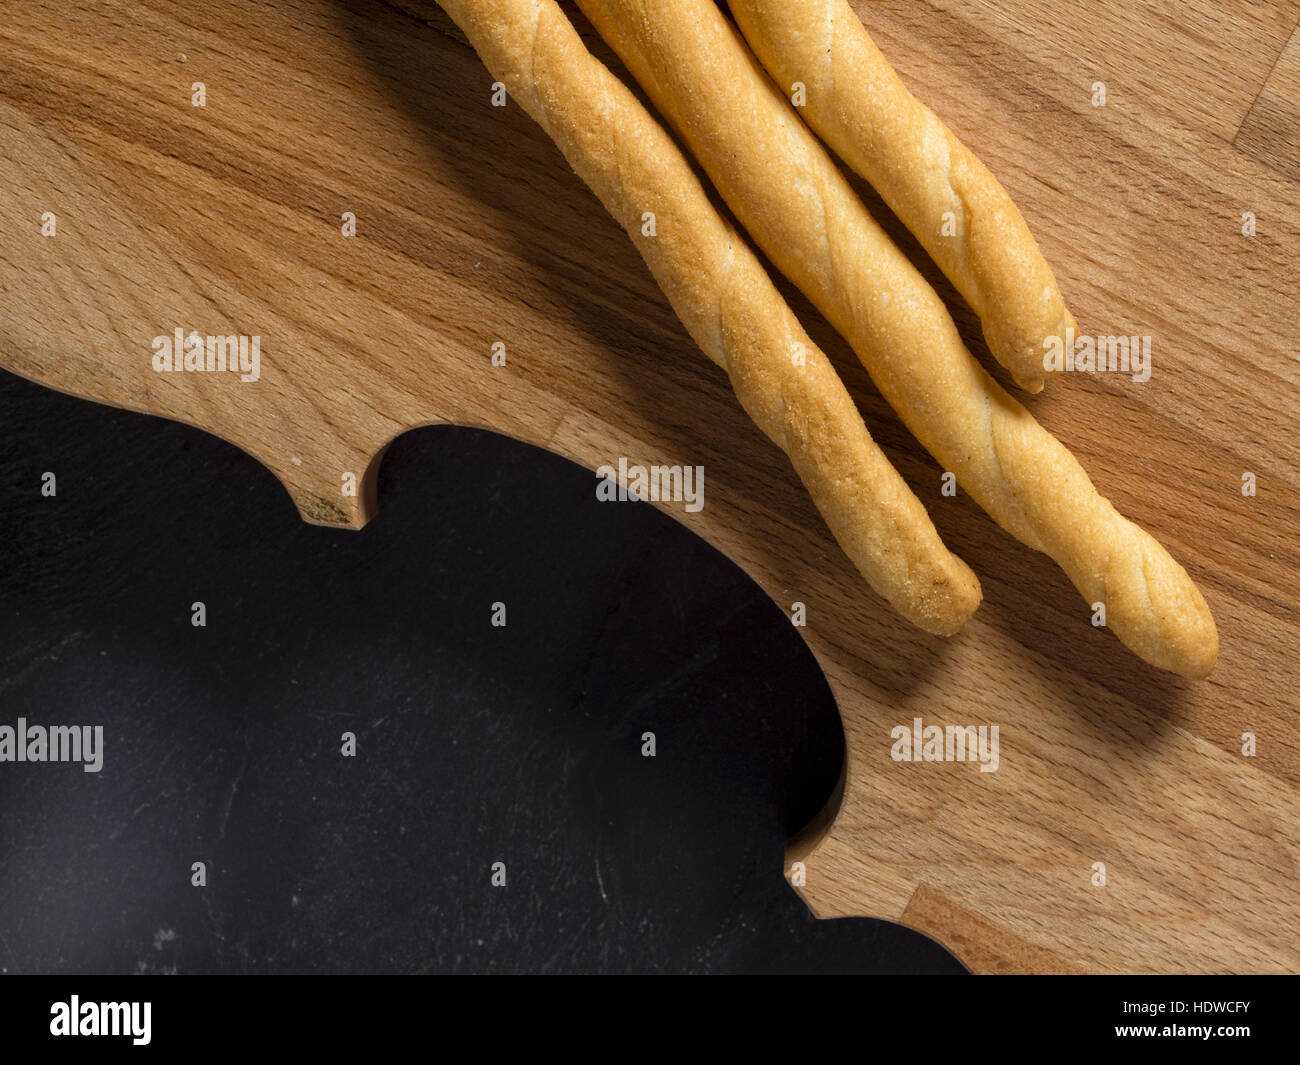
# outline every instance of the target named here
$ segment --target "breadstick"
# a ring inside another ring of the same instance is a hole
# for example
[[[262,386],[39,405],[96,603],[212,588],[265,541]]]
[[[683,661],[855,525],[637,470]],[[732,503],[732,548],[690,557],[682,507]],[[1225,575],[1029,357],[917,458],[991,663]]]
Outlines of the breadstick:
[[[1209,674],[1217,658],[1218,639],[1210,609],[1186,573],[1150,535],[1117,513],[1096,490],[1074,457],[990,377],[965,347],[942,301],[874,220],[817,139],[797,116],[712,0],[578,0],[579,5],[688,145],[750,235],[851,343],[883,395],[923,445],[1005,530],[1056,560],[1089,604],[1104,603],[1106,624],[1134,653],[1162,668],[1196,678]]]
[[[998,180],[932,111],[911,94],[870,37],[847,0],[729,0],[730,11],[755,54],[784,91],[801,82],[804,98],[798,112],[827,145],[875,188],[979,316],[989,349],[1021,388],[1039,393],[1048,375],[1044,368],[1045,340],[1056,336],[1067,347],[1066,329],[1075,329],[1055,279],[1024,219]]]
[[[968,567],[945,548],[924,508],[872,439],[827,357],[810,340],[745,241],[715,209],[682,152],[625,85],[592,56],[553,0],[438,0],[468,38],[492,74],[553,139],[571,165],[628,232],[690,334],[709,357],[727,371],[740,402],[764,433],[786,452],[837,540],[868,582],[908,620],[931,633],[951,634],[961,627],[980,602],[979,583]],[[655,214],[655,236],[643,234],[644,212]]]

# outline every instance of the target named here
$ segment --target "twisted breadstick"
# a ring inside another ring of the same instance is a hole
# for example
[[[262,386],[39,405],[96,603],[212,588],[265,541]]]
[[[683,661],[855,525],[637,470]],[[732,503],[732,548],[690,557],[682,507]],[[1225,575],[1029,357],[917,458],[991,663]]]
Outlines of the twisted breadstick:
[[[980,602],[979,583],[967,566],[945,548],[923,507],[874,442],[828,359],[810,340],[746,243],[713,207],[685,157],[625,85],[592,56],[553,0],[438,0],[464,32],[492,74],[553,139],[571,165],[628,232],[690,334],[711,359],[727,370],[741,404],[763,431],[787,453],[834,535],[866,580],[906,618],[927,631],[949,635],[959,629]],[[643,236],[643,216],[654,212],[656,236]]]
[[[1185,572],[1149,534],[1120,515],[1096,490],[1075,458],[992,379],[965,348],[943,302],[876,223],[825,151],[764,72],[712,0],[577,0],[583,11],[683,137],[749,234],[851,343],[882,393],[919,440],[1005,530],[1056,560],[1089,603],[1104,602],[1106,623],[1126,645],[1151,664],[1196,678],[1209,674],[1217,658],[1218,638],[1207,604]]]
[[[743,34],[764,66],[783,89],[802,82],[806,99],[799,110],[810,126],[851,168],[873,185],[980,317],[989,349],[1023,389],[1039,393],[1048,374],[1044,369],[1045,339],[1056,336],[1067,347],[1066,329],[1075,327],[1052,273],[1020,212],[996,178],[931,110],[911,95],[846,0],[730,0],[729,6]]]

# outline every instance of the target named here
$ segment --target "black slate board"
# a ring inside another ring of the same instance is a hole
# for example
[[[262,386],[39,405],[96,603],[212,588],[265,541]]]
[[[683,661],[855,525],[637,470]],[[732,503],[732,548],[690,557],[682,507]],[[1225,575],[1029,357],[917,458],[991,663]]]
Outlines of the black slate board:
[[[788,620],[730,561],[645,503],[597,503],[592,474],[560,458],[488,433],[456,428],[423,428],[397,440],[382,464],[379,517],[358,534],[303,525],[278,481],[239,450],[196,429],[71,399],[0,372],[5,463],[0,493],[0,724],[102,724],[106,741],[103,771],[85,774],[77,765],[0,763],[0,967],[9,972],[454,971],[491,972],[961,972],[940,946],[909,930],[869,919],[815,922],[781,877],[784,838],[810,820],[833,788],[844,753],[841,726],[824,679]],[[506,627],[490,625],[492,603],[506,603]],[[207,886],[190,885],[194,861],[206,863]],[[506,886],[491,886],[492,863],[506,863]],[[205,603],[207,626],[191,625],[192,602]],[[57,496],[40,494],[45,471],[57,474]],[[645,731],[656,733],[656,757],[640,754]],[[341,755],[343,732],[357,736],[356,757]]]

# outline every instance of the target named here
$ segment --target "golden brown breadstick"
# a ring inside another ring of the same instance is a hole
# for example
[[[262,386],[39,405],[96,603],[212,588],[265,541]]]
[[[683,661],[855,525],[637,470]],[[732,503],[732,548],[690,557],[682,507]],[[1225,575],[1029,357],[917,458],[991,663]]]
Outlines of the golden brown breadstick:
[[[951,635],[965,622],[981,600],[978,581],[968,567],[945,548],[923,507],[874,442],[828,359],[810,340],[744,240],[716,211],[681,151],[629,89],[592,56],[553,0],[438,0],[464,32],[492,74],[553,139],[571,165],[628,232],[689,332],[709,357],[727,370],[741,404],[765,433],[786,451],[834,535],[866,580],[906,618],[927,631]],[[655,214],[655,236],[643,233],[645,211]]]
[[[914,235],[979,316],[991,352],[1023,389],[1039,393],[1048,374],[1044,368],[1045,340],[1056,336],[1067,349],[1066,330],[1075,328],[1055,280],[1024,219],[998,180],[934,113],[911,94],[870,37],[847,0],[730,0],[729,6],[747,42],[780,87],[788,92],[796,82],[803,86],[800,114],[823,141],[872,186]]]
[[[943,302],[871,217],[842,174],[711,0],[578,0],[580,7],[688,144],[730,207],[758,244],[852,344],[880,390],[918,439],[1004,529],[1057,561],[1089,603],[1104,603],[1106,623],[1126,645],[1150,663],[1189,676],[1206,676],[1217,659],[1218,639],[1210,609],[1186,573],[1150,535],[1123,517],[1096,490],[1074,457],[989,376],[964,346]]]

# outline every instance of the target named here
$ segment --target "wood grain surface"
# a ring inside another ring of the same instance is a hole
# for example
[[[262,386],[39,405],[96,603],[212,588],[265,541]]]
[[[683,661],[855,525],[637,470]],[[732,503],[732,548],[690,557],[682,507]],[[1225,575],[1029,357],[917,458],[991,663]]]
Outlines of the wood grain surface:
[[[10,4],[0,30],[0,365],[59,390],[199,425],[240,445],[278,475],[306,520],[356,528],[374,512],[375,472],[386,444],[411,426],[447,422],[491,428],[594,467],[617,461],[704,465],[707,503],[700,513],[664,507],[735,560],[783,607],[806,603],[805,638],[824,669],[843,716],[848,752],[843,789],[789,852],[807,880],[797,888],[816,914],[885,916],[935,935],[976,971],[1300,971],[1300,638],[1297,238],[1300,234],[1300,3],[1017,0],[892,0],[855,6],[904,79],[998,174],[1034,229],[1084,333],[1152,335],[1153,375],[1144,384],[1117,374],[1067,374],[1026,405],[1076,452],[1103,494],[1167,545],[1203,589],[1221,628],[1221,663],[1207,682],[1187,682],[1144,665],[1100,628],[1059,569],[1002,532],[967,498],[940,495],[940,470],[905,432],[848,349],[797,294],[783,287],[810,333],[835,361],[875,436],[927,505],[945,541],[980,574],[986,602],[960,635],[947,641],[909,628],[866,588],[835,545],[781,453],[745,419],[723,375],[692,346],[627,239],[518,106],[491,107],[491,79],[453,25],[432,3],[147,2]],[[177,329],[261,337],[261,377],[153,371],[151,339]],[[890,729],[919,717],[927,724],[999,725],[1001,767],[892,761]],[[971,315],[868,188],[856,187],[948,301],[969,344],[1003,383]],[[623,70],[575,15],[596,54]],[[356,236],[341,233],[344,212],[356,214]],[[506,366],[492,365],[493,343],[505,344]]]

